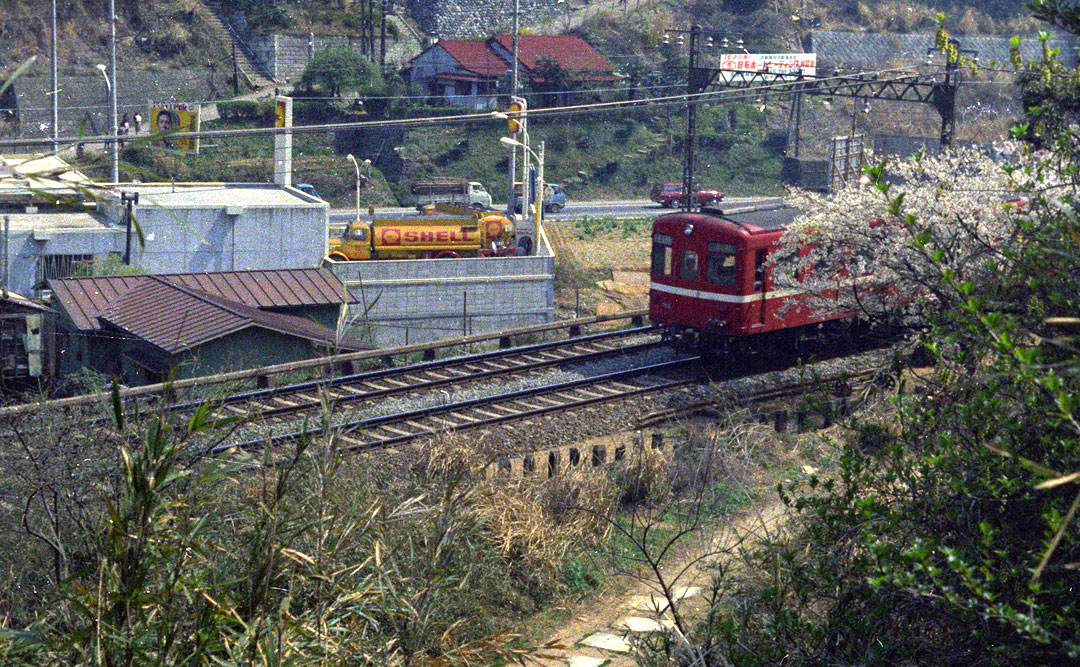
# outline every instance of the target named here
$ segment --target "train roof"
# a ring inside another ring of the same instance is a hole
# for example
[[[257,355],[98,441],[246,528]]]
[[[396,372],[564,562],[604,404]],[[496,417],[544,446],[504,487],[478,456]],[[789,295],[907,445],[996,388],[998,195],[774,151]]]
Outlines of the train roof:
[[[692,222],[696,225],[716,225],[733,228],[747,235],[752,235],[782,231],[787,228],[801,211],[793,206],[775,205],[726,211],[714,208],[705,208],[695,213],[674,213],[663,216],[657,220],[657,225],[672,224],[681,226],[684,222]]]
[[[800,212],[794,207],[782,205],[777,206],[757,208],[721,213],[722,217],[751,233],[779,231],[786,229]]]

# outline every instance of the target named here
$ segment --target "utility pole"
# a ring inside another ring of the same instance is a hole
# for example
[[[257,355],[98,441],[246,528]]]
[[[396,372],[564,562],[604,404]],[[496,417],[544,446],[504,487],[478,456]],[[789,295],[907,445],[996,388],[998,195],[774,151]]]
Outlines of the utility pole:
[[[519,86],[518,77],[518,60],[519,56],[518,49],[520,0],[514,0],[514,7],[512,29],[511,89],[510,96],[512,98],[517,95]],[[514,207],[515,191],[514,185],[516,180],[516,149],[511,154],[508,169],[508,178],[506,216],[512,220],[516,220]],[[524,183],[523,185],[523,196],[524,194]]]
[[[382,0],[381,30],[380,39],[380,68],[385,71],[386,63],[386,49],[387,51],[386,34],[387,14],[389,5],[388,0]]]
[[[687,114],[684,153],[685,160],[684,164],[683,183],[684,187],[683,210],[692,212],[694,201],[694,147],[696,135],[696,107],[695,100],[691,97],[698,93],[697,58],[697,43],[701,30],[699,25],[695,24],[691,26],[689,45],[689,55],[687,81]]]
[[[116,72],[116,23],[115,0],[109,0],[110,46],[110,62],[109,67],[111,84],[109,88],[111,116],[109,129],[107,134],[112,135],[111,179],[113,183],[119,182],[118,163],[118,154],[119,146],[116,136],[118,127],[117,108],[117,92],[118,82]]]
[[[133,219],[132,206],[138,203],[138,192],[128,193],[121,191],[121,201],[126,209],[125,222],[126,220],[126,236],[124,260],[124,265],[131,266],[131,231]]]
[[[52,149],[53,153],[58,152],[58,104],[59,92],[57,70],[57,61],[58,57],[57,48],[57,21],[56,0],[51,0],[51,68],[50,85],[52,101],[52,129],[51,133],[52,141]]]

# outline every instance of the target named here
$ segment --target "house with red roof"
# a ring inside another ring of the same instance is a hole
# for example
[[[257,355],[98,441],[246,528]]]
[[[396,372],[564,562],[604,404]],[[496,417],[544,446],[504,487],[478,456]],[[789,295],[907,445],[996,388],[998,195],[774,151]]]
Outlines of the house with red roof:
[[[437,99],[439,103],[481,110],[498,108],[497,92],[499,81],[507,82],[513,73],[513,43],[511,35],[496,35],[484,40],[468,40],[448,39],[440,40],[412,59],[409,64],[409,80],[413,90]],[[608,60],[580,37],[572,35],[519,35],[517,67],[520,81],[523,86],[544,84],[542,64],[547,58],[559,64],[575,85],[598,82],[614,82],[622,79]]]

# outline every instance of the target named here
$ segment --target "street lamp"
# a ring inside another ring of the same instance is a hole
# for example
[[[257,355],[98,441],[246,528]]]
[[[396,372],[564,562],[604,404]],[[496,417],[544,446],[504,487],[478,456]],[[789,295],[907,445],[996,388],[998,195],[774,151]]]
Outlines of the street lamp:
[[[347,158],[354,166],[356,177],[356,192],[355,196],[356,200],[356,221],[359,222],[360,218],[360,190],[362,185],[360,171],[360,166],[352,154],[348,154]],[[362,163],[369,177],[370,175],[371,159],[365,159]]]
[[[519,142],[513,145],[522,147],[522,174],[528,174],[529,168],[528,156],[530,143],[527,127],[527,114],[520,112],[512,116],[518,123],[516,132],[520,132],[524,139],[523,143]],[[514,203],[515,197],[515,181],[511,179],[507,201],[507,216],[512,218],[516,208]],[[499,111],[492,111],[491,116],[496,119],[511,120],[511,114]],[[511,155],[511,176],[514,172],[517,152],[513,151]],[[523,197],[525,176],[522,180]],[[520,100],[520,104],[524,104],[524,100]],[[521,209],[524,213],[524,204]]]
[[[106,66],[100,63],[95,66],[101,73],[105,80],[107,93],[111,103],[108,108],[108,125],[106,129],[106,135],[111,136],[114,134],[116,126],[116,101],[113,84],[108,75]],[[107,139],[105,143],[111,147],[111,179],[113,183],[119,182],[118,167],[118,144],[114,137],[111,141]]]
[[[540,237],[542,230],[543,196],[544,188],[544,143],[542,140],[539,145],[539,153],[534,152],[528,145],[510,137],[501,137],[499,142],[510,147],[521,147],[536,160],[538,166],[537,170],[535,211],[536,233],[537,237]],[[523,193],[523,197],[525,193],[525,188],[523,183]]]

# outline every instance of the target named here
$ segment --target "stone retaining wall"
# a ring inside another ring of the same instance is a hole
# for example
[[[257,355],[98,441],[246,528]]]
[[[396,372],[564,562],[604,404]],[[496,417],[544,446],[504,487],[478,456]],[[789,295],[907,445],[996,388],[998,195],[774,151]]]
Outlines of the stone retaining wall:
[[[495,33],[509,34],[512,29],[513,4],[507,0],[405,0],[408,11],[423,32],[434,37],[460,39],[486,38]],[[556,0],[519,0],[519,21],[521,25],[534,24],[546,21],[561,15],[562,11]]]
[[[647,433],[636,432],[629,446],[612,440],[610,444],[577,444],[500,457],[482,470],[487,479],[516,479],[539,476],[551,478],[575,470],[603,469],[607,466],[627,460],[637,450],[646,447],[667,456],[674,456],[676,443],[658,430]],[[847,397],[836,397],[814,411],[805,403],[790,407],[777,406],[763,407],[749,411],[747,418],[751,421],[770,425],[779,433],[792,433],[832,426],[835,419],[849,412]]]

